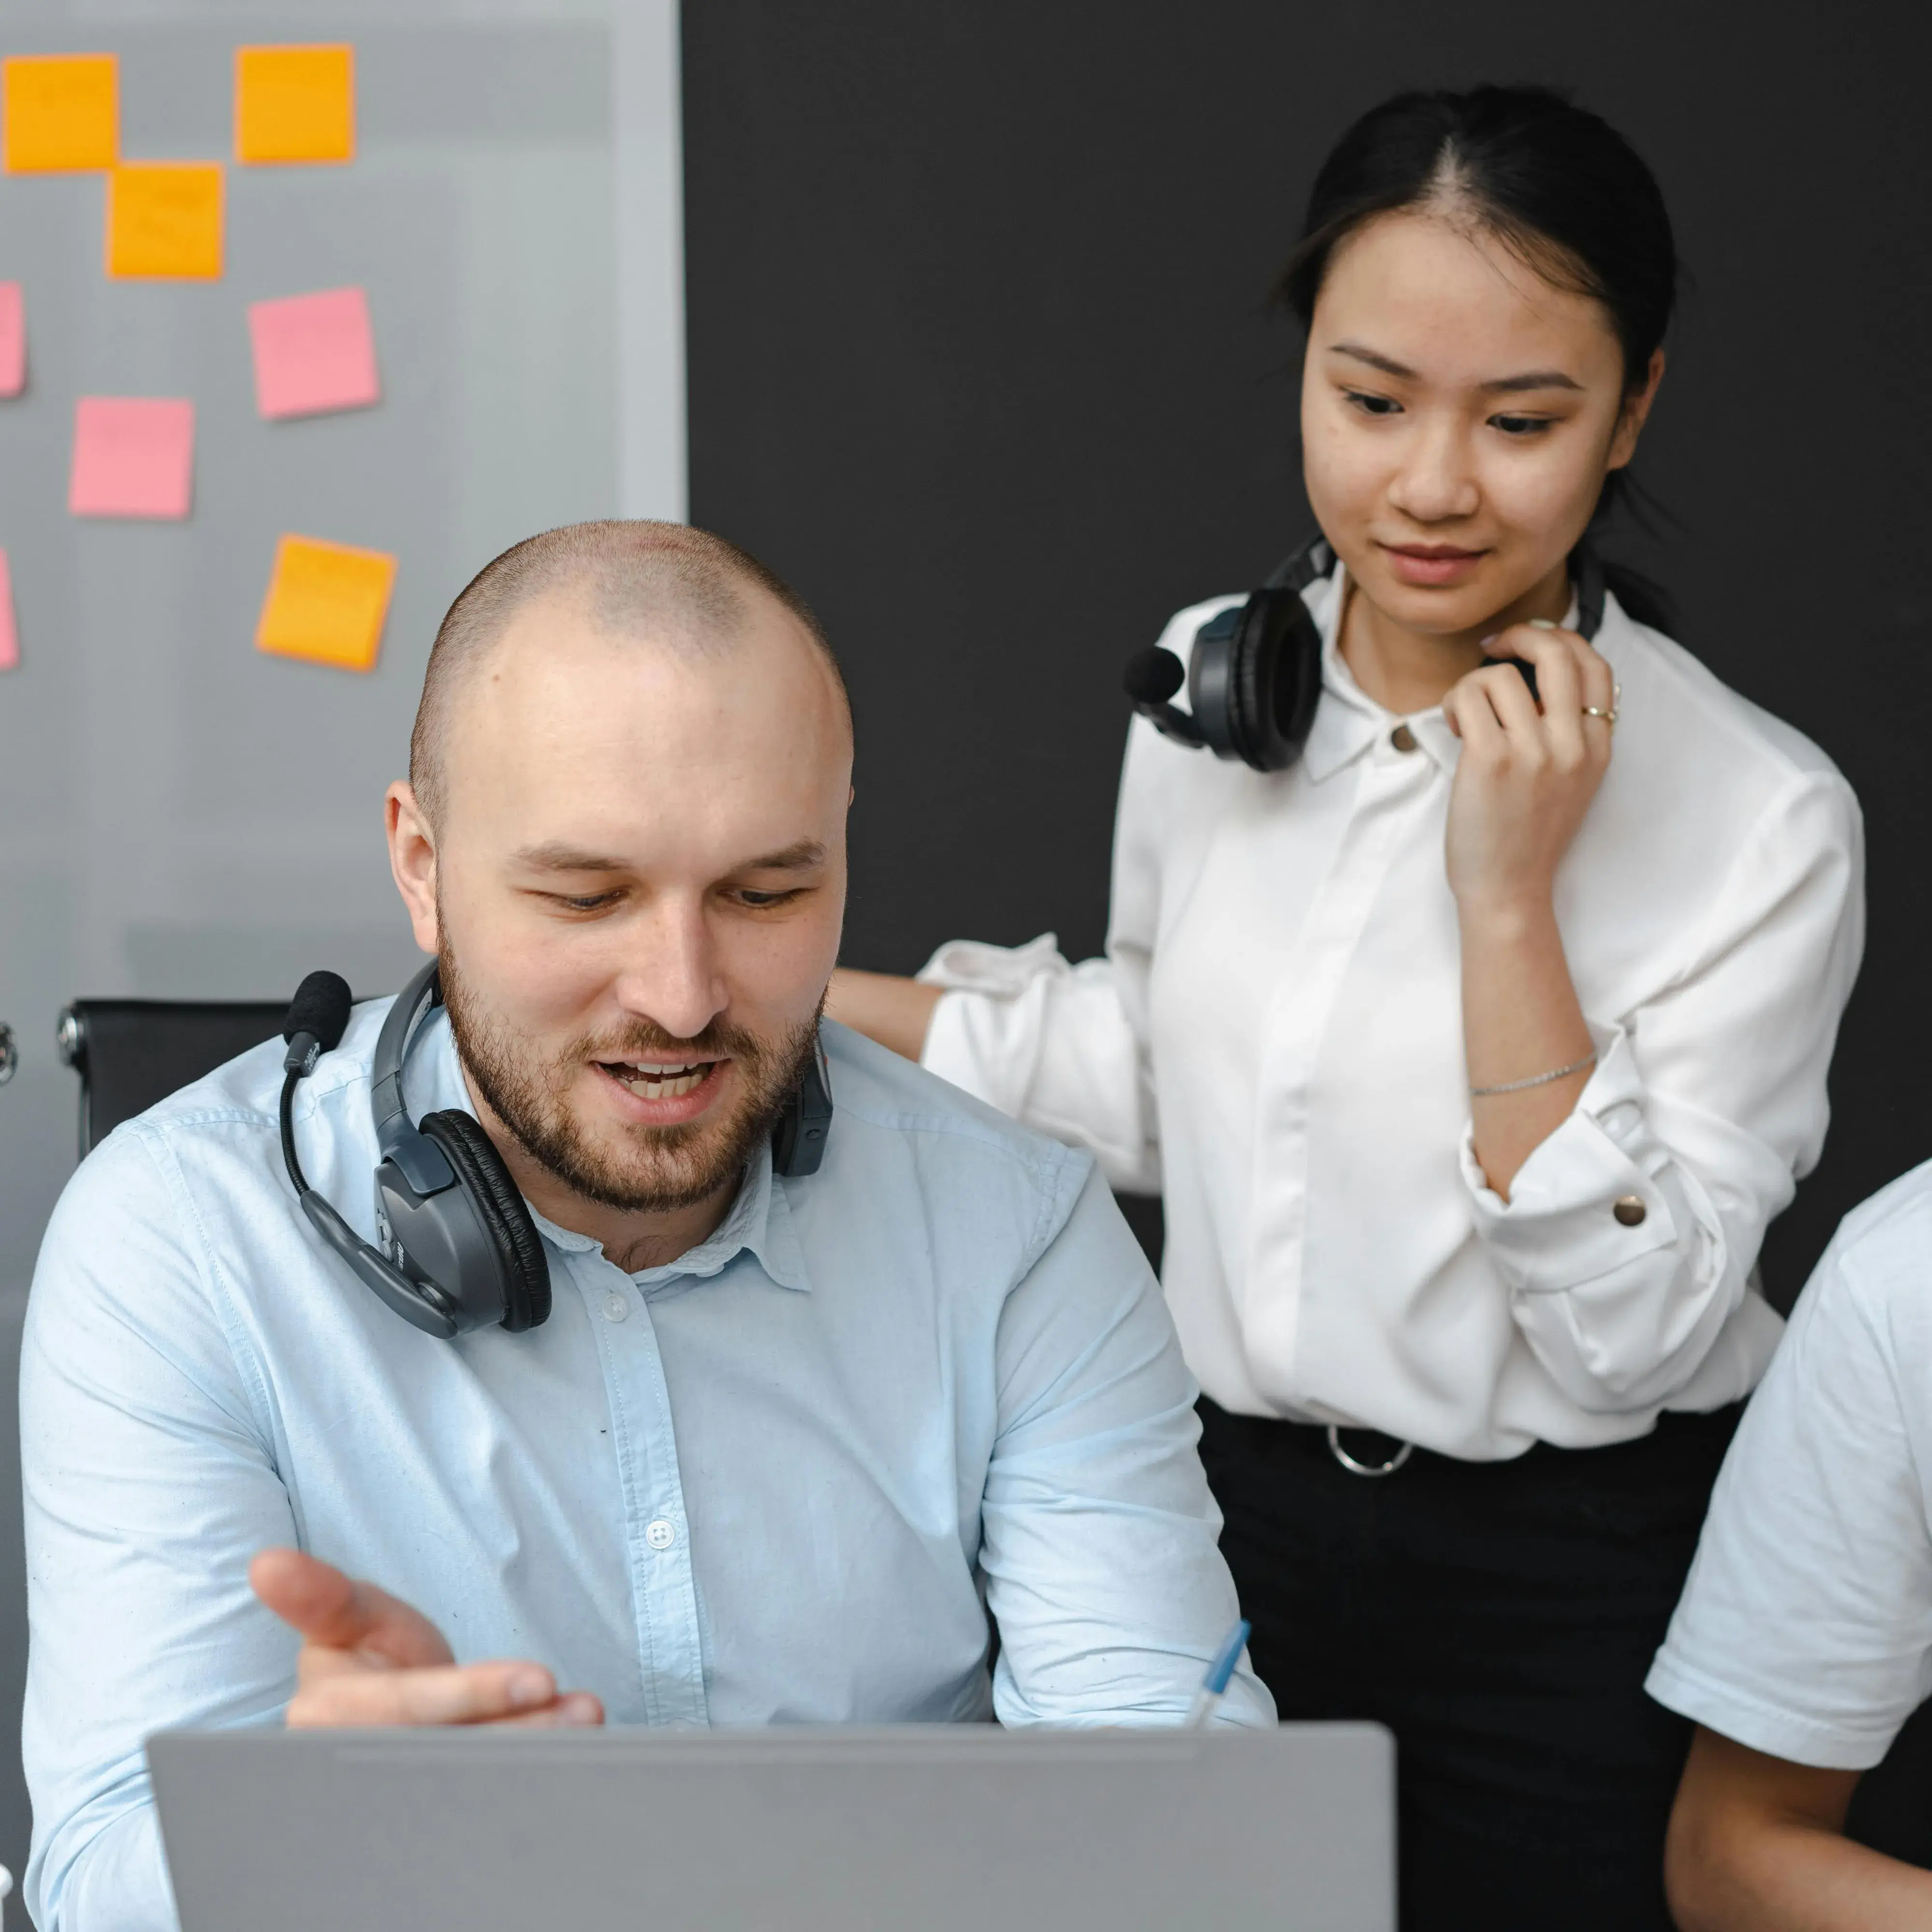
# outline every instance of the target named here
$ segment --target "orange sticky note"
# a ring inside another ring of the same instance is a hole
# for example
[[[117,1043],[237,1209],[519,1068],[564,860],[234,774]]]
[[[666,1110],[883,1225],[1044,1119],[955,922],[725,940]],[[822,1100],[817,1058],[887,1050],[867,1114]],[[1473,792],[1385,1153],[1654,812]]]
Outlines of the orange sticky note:
[[[235,158],[244,164],[345,162],[352,158],[355,142],[353,46],[346,44],[240,46],[236,51]]]
[[[4,168],[8,172],[65,172],[111,168],[118,159],[118,81],[116,56],[104,54],[49,56],[10,56],[0,64],[0,116],[4,116]]]
[[[224,175],[220,163],[142,162],[118,166],[108,176],[106,269],[110,278],[214,279],[222,275],[224,262]]]
[[[256,632],[258,650],[348,669],[368,672],[375,665],[397,566],[396,558],[386,554],[285,533],[278,541],[273,574]]]

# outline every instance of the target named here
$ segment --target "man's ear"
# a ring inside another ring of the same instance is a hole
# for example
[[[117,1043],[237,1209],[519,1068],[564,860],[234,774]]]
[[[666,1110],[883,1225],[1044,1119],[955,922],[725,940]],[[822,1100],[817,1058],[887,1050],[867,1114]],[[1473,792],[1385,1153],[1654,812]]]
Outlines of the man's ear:
[[[1627,466],[1634,456],[1640,434],[1654,401],[1665,370],[1665,353],[1660,347],[1653,352],[1642,388],[1626,398],[1612,440],[1606,467],[1614,471]]]
[[[417,944],[425,953],[435,954],[440,950],[440,926],[437,916],[436,850],[434,832],[409,783],[398,781],[388,788],[385,797],[386,832],[392,874],[407,910]]]

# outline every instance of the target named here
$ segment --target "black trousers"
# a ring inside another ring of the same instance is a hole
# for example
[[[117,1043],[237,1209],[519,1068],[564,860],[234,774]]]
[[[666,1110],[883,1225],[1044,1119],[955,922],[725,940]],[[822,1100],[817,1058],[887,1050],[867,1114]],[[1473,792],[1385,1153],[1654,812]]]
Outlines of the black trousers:
[[[1510,1462],[1469,1464],[1418,1450],[1402,1468],[1380,1479],[1352,1474],[1334,1460],[1321,1428],[1232,1415],[1203,1398],[1202,1461],[1227,1521],[1221,1543],[1253,1629],[1250,1656],[1285,1720],[1375,1718],[1397,1738],[1400,1916],[1403,1932],[1669,1932],[1660,1859],[1670,1807],[1688,1746],[1689,1725],[1647,1699],[1640,1687],[1684,1582],[1714,1478],[1740,1412],[1663,1418],[1654,1434],[1631,1444],[1579,1452],[1540,1446]],[[1369,1432],[1343,1431],[1342,1445],[1365,1462],[1382,1462],[1396,1445]]]

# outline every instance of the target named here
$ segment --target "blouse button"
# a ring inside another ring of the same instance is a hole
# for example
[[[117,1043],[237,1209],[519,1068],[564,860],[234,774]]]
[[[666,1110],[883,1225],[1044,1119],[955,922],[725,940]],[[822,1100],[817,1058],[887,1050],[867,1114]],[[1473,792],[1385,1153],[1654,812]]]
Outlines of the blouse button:
[[[1641,1196],[1633,1195],[1619,1198],[1614,1204],[1612,1211],[1616,1221],[1625,1227],[1635,1227],[1643,1222],[1647,1215],[1647,1205]]]
[[[1395,750],[1405,754],[1414,752],[1418,748],[1418,740],[1408,725],[1404,723],[1397,724],[1390,734],[1390,742]]]

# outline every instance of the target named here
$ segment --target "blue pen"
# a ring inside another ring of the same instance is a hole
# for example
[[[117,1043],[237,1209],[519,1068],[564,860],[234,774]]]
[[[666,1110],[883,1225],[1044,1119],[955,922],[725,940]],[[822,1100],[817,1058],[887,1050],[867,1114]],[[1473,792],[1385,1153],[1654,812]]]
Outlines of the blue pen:
[[[1244,1619],[1237,1622],[1210,1664],[1202,1684],[1184,1722],[1183,1728],[1194,1730],[1208,1726],[1226,1690],[1251,1632],[1250,1622]]]

